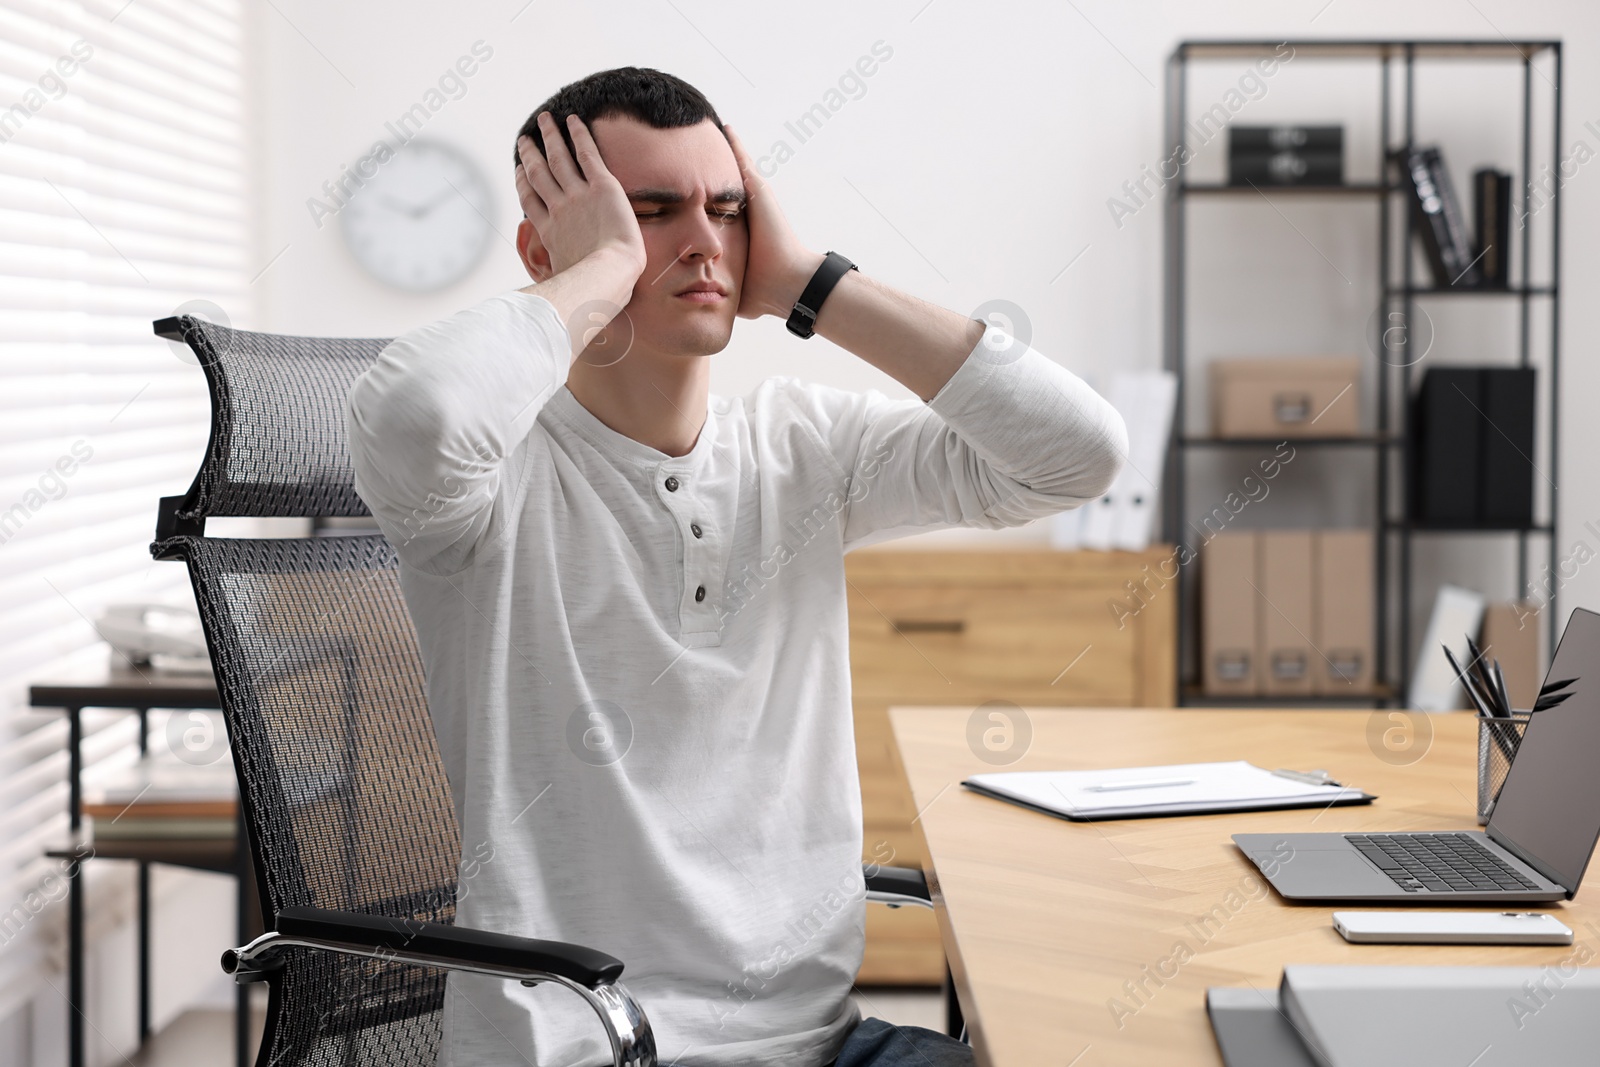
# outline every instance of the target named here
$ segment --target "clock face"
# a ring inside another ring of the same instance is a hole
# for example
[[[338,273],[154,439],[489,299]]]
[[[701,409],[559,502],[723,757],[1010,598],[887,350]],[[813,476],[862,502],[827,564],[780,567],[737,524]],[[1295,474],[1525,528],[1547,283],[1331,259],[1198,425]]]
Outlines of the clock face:
[[[489,189],[477,167],[460,152],[437,141],[415,140],[405,145],[355,192],[340,214],[343,236],[354,257],[372,276],[389,285],[408,291],[428,291],[442,288],[464,277],[483,258],[491,231]]]

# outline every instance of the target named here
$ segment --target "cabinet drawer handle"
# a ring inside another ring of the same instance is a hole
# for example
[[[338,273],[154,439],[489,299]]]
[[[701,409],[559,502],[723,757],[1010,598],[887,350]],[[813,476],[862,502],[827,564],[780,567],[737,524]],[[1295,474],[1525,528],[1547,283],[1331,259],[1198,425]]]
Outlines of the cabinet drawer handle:
[[[951,620],[899,619],[890,621],[893,629],[901,633],[938,633],[961,634],[966,626],[964,620],[955,619]]]

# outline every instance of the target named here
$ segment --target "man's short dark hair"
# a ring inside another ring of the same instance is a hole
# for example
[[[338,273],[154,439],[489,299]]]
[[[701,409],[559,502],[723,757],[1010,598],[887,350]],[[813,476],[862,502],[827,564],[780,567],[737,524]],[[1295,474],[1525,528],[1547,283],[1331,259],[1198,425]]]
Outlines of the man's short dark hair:
[[[595,73],[563,87],[531,113],[518,134],[530,137],[542,154],[545,146],[536,120],[540,112],[548,110],[558,126],[569,152],[576,155],[565,117],[575,113],[587,127],[602,117],[624,115],[657,129],[668,129],[692,126],[710,118],[721,132],[721,120],[705,96],[696,88],[679,78],[651,68],[622,67]],[[520,164],[520,158],[514,149],[515,160]]]

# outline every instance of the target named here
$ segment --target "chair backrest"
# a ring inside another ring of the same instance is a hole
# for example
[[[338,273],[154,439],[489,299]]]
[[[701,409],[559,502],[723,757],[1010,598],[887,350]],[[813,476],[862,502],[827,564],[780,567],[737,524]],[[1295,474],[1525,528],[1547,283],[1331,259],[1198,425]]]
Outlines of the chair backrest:
[[[180,510],[180,517],[231,516],[335,517],[370,514],[354,489],[354,477],[345,434],[344,403],[350,385],[376,358],[389,339],[354,339],[283,336],[231,329],[189,316],[159,320],[154,324],[157,335],[188,343],[206,373],[213,408],[211,436],[205,457]]]
[[[204,523],[209,516],[346,516],[367,514],[354,488],[344,425],[345,392],[387,341],[289,337],[235,330],[187,317],[157,321],[157,334],[190,344],[205,372],[214,409],[207,455],[187,495],[163,500],[153,555],[186,561],[209,645],[237,774],[267,930],[282,907],[304,905],[448,923],[454,921],[459,832],[427,708],[416,636],[399,587],[397,554],[381,535],[248,539],[206,537]],[[297,956],[273,982],[273,1004],[260,1064],[432,1063],[437,1047],[444,972],[327,953]]]

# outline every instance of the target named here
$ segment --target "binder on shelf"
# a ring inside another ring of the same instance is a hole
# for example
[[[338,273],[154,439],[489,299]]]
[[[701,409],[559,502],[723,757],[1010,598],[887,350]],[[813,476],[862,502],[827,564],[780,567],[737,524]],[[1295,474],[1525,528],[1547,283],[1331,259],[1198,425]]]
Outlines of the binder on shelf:
[[[1176,399],[1176,377],[1167,370],[1117,373],[1112,380],[1109,400],[1123,416],[1127,428],[1129,444],[1127,459],[1108,495],[1112,498],[1108,548],[1136,551],[1148,548],[1153,536],[1157,506]]]
[[[1412,517],[1417,523],[1461,527],[1520,528],[1532,525],[1536,468],[1533,462],[1537,371],[1526,367],[1432,367],[1425,373],[1414,404],[1411,480]]]
[[[1494,168],[1479,168],[1473,175],[1474,228],[1476,241],[1474,250],[1481,285],[1488,288],[1505,288],[1509,286],[1511,187],[1511,174]]]
[[[1322,695],[1365,695],[1373,688],[1374,564],[1374,543],[1371,531],[1363,529],[1327,529],[1318,531],[1314,540],[1315,560],[1314,600],[1316,624],[1312,639],[1317,649],[1312,658],[1313,690]]]
[[[1436,287],[1473,287],[1479,280],[1472,238],[1439,149],[1432,146],[1416,146],[1397,153],[1405,178],[1412,192],[1411,201],[1412,209]]]
[[[1124,472],[1120,472],[1117,481],[1098,499],[1090,501],[1075,509],[1076,519],[1068,518],[1060,512],[1053,517],[1052,540],[1062,547],[1104,551],[1111,549],[1115,506],[1120,483]],[[1119,376],[1113,375],[1104,393],[1107,399],[1123,415],[1126,426],[1129,420],[1127,411],[1120,405],[1114,391],[1119,387]]]
[[[1109,489],[1105,495],[1082,506],[1083,515],[1079,528],[1079,543],[1081,548],[1104,551],[1112,548],[1112,533],[1114,526],[1115,495]]]
[[[1314,568],[1313,535],[1311,530],[1273,530],[1260,532],[1259,586],[1259,631],[1261,638],[1262,693],[1269,695],[1308,695],[1314,692],[1312,659],[1323,659],[1308,639],[1315,626],[1312,582]]]
[[[1261,599],[1252,587],[1257,569],[1258,535],[1251,531],[1224,531],[1216,534],[1200,551],[1202,670],[1203,690],[1210,696],[1254,696],[1261,691],[1257,633]]]
[[[1478,520],[1488,526],[1526,527],[1532,524],[1535,469],[1533,465],[1536,370],[1522,367],[1487,367],[1482,369],[1479,461],[1481,466]]]
[[[1079,507],[1056,513],[1050,517],[1048,530],[1050,543],[1053,548],[1060,550],[1076,550],[1082,546],[1082,529],[1085,507]]]
[[[1481,376],[1478,368],[1434,366],[1426,370],[1414,404],[1411,491],[1413,520],[1422,523],[1466,525],[1476,522],[1479,514],[1479,444],[1484,420],[1482,416]]]

